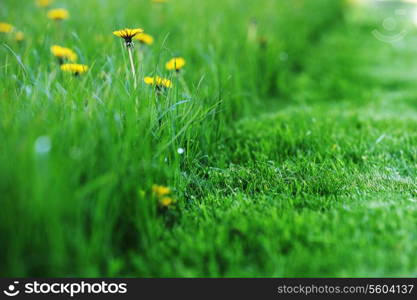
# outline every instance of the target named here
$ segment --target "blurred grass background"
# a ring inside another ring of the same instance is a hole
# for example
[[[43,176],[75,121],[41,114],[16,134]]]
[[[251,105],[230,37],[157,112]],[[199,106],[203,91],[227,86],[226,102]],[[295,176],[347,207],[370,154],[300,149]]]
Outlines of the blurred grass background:
[[[417,45],[414,30],[393,46],[374,39],[371,32],[381,24],[375,8],[358,5],[357,1],[328,0],[260,1],[239,0],[205,1],[179,0],[157,4],[147,0],[70,0],[56,0],[53,6],[69,9],[70,20],[57,24],[45,18],[46,12],[31,1],[1,0],[0,21],[10,22],[26,34],[23,44],[1,34],[0,65],[0,239],[0,276],[130,276],[144,277],[211,276],[410,276],[416,273],[416,180],[415,63],[413,48]],[[142,48],[145,60],[138,66],[139,88],[134,90],[129,71],[126,51],[111,31],[125,27],[141,27],[155,38],[155,45]],[[90,66],[90,71],[82,77],[72,77],[61,73],[49,50],[53,43],[75,49],[81,62]],[[151,191],[153,183],[170,186],[177,203],[168,209],[160,209]],[[176,77],[164,69],[165,62],[176,55],[187,59],[184,78],[190,90],[189,95]],[[160,75],[173,79],[174,87],[161,96],[143,83],[143,76]],[[382,10],[390,15],[391,7]]]

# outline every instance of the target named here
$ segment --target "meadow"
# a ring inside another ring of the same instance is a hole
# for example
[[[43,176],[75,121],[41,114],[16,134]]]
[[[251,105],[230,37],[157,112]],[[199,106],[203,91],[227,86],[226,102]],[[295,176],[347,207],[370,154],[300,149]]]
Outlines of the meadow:
[[[32,0],[0,0],[0,22],[13,24],[14,30],[0,34],[0,276],[151,277],[324,277],[415,276],[417,272],[417,170],[417,127],[416,122],[417,32],[413,27],[405,37],[394,43],[385,43],[370,33],[381,24],[374,7],[355,6],[356,1],[328,0],[230,0],[214,1],[172,0],[162,1],[140,0],[54,0],[50,7],[40,7]],[[155,40],[152,44],[136,42],[131,50],[137,84],[133,78],[128,49],[122,39],[112,33],[123,28],[141,28]],[[77,62],[89,67],[81,72],[64,72],[50,48],[55,45],[71,48],[77,57]],[[68,10],[69,18],[61,21],[48,19],[47,13],[52,7]],[[180,70],[167,70],[166,63],[176,57],[184,58],[186,65]]]

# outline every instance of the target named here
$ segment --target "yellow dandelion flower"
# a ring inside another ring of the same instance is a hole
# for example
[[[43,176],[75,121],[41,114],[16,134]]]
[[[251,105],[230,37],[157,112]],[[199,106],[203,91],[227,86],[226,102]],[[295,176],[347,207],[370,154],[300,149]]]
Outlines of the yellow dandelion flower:
[[[178,72],[179,71],[186,65],[186,63],[185,59],[181,57],[176,57],[178,58],[173,58],[166,63],[166,69],[169,70],[174,70]]]
[[[154,39],[151,35],[143,33],[139,34],[134,37],[134,40],[136,40],[143,44],[149,45],[153,44],[154,40]]]
[[[114,35],[120,37],[124,39],[127,47],[133,47],[132,38],[144,32],[144,30],[140,28],[132,29],[126,28],[124,29],[118,30],[113,32]]]
[[[53,45],[51,48],[51,52],[54,56],[58,58],[58,59],[61,64],[66,60],[70,60],[68,61],[75,62],[77,59],[77,54],[72,50],[68,48],[62,47],[57,45]]]
[[[153,77],[145,77],[144,80],[145,84],[149,85],[153,85],[155,81]]]
[[[0,22],[0,33],[9,33],[13,31],[13,26],[11,24]]]
[[[158,75],[155,79],[155,84],[158,86],[163,86],[167,88],[171,88],[172,87],[172,83],[171,80],[159,77]]]
[[[158,201],[160,206],[166,208],[175,203],[175,200],[170,196],[171,192],[171,190],[169,187],[158,185],[153,185],[152,188],[153,193],[156,197]]]
[[[60,67],[62,71],[74,74],[75,75],[80,75],[88,71],[88,67],[87,65],[77,64],[64,64]]]
[[[171,192],[170,188],[168,187],[157,185],[153,185],[152,188],[153,193],[158,197],[163,197],[169,195]]]
[[[160,76],[155,76],[157,77],[145,77],[144,80],[145,84],[150,85],[156,86],[158,89],[165,88],[171,88],[172,86],[172,81],[168,79],[159,77]]]
[[[46,7],[50,6],[53,2],[55,0],[36,0],[36,4],[40,7]]]
[[[24,41],[25,37],[24,33],[20,31],[16,32],[15,36],[15,40],[18,42],[20,42]]]
[[[170,197],[163,197],[159,199],[159,202],[162,207],[168,207],[174,203],[174,200]]]
[[[65,9],[52,9],[48,11],[47,16],[48,18],[56,21],[60,21],[65,20],[69,18],[69,12]]]
[[[143,33],[144,31],[143,29],[139,28],[132,29],[127,28],[119,30],[116,31],[112,31],[115,36],[123,38],[129,54],[129,58],[132,74],[132,75],[134,82],[134,87],[136,90],[137,86],[137,82],[136,71],[133,58],[132,49],[134,45],[133,41],[132,43],[132,38],[139,34]]]

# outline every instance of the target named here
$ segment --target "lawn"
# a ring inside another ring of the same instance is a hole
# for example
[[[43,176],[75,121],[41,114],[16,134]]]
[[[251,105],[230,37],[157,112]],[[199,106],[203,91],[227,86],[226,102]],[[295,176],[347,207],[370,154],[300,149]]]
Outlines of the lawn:
[[[34,1],[3,0],[0,4],[0,22],[12,23],[14,31],[0,34],[0,276],[153,277],[358,277],[415,276],[417,271],[417,86],[414,81],[417,76],[417,32],[409,19],[403,18],[400,25],[410,29],[400,39],[388,42],[376,37],[373,31],[380,30],[383,18],[392,15],[396,8],[415,9],[412,5],[395,2],[390,5],[364,6],[358,1],[326,0],[228,0],[218,1],[168,0],[161,4],[148,0],[55,0],[49,9],[38,7]],[[77,56],[77,62],[88,66],[88,70],[76,75],[63,71],[51,51],[53,44],[71,48]],[[125,41],[111,33],[126,27],[143,29],[155,39],[152,45],[137,43],[132,50],[134,77]],[[47,12],[51,8],[66,8],[70,15],[68,19],[60,21],[48,19]],[[179,72],[166,69],[166,62],[175,57],[183,57],[187,63]],[[143,79],[157,76],[167,79],[148,84]],[[24,40],[16,39],[19,30],[24,34]]]

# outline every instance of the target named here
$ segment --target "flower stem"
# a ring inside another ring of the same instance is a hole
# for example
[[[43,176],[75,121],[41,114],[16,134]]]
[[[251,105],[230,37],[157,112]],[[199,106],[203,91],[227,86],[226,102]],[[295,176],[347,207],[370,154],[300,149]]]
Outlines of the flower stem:
[[[137,80],[135,68],[134,64],[132,51],[132,47],[128,47],[129,56],[130,62],[132,73],[132,75],[134,79],[134,87],[136,90],[137,86]]]

